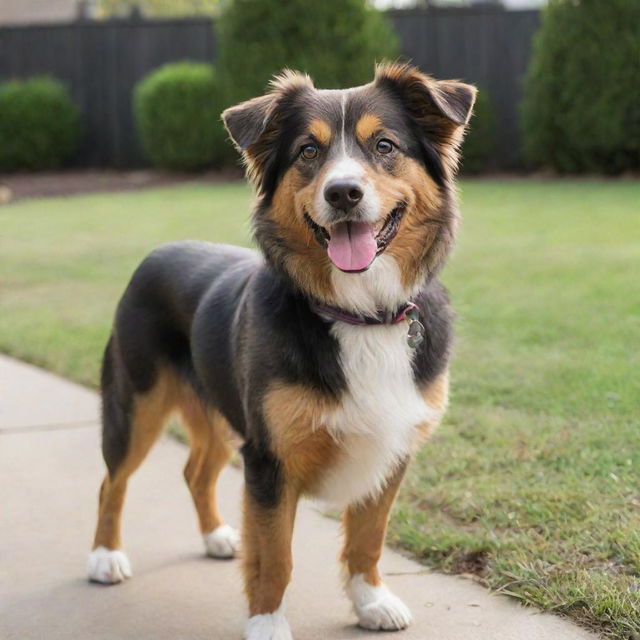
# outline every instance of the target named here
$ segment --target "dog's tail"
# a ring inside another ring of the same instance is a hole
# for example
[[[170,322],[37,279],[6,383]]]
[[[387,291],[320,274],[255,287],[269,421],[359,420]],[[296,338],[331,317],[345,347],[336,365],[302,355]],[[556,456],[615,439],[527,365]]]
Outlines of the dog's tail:
[[[126,456],[129,446],[131,427],[130,419],[133,400],[133,389],[120,357],[116,338],[112,333],[105,349],[102,364],[101,380],[102,402],[102,451],[110,476],[113,477],[116,471]]]

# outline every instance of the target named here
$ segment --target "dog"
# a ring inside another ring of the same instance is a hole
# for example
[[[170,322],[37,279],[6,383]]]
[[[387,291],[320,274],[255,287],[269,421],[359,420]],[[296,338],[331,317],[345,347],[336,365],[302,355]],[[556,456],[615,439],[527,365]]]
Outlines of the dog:
[[[411,456],[438,424],[447,406],[452,314],[446,292],[436,277],[453,244],[458,218],[455,186],[459,149],[475,100],[476,88],[456,81],[437,81],[407,63],[378,65],[372,83],[347,90],[317,90],[308,75],[286,70],[272,80],[268,93],[228,109],[221,115],[231,138],[241,154],[257,198],[252,220],[254,236],[260,251],[195,241],[172,243],[154,250],[136,270],[119,304],[102,367],[103,453],[108,470],[100,490],[98,525],[88,567],[91,581],[117,583],[131,576],[129,561],[121,549],[120,519],[128,477],[139,467],[172,412],[180,412],[192,445],[184,474],[194,501],[207,554],[220,559],[237,554],[240,535],[223,520],[216,506],[215,482],[231,455],[233,438],[240,436],[245,483],[241,553],[249,615],[244,635],[248,640],[291,639],[282,604],[292,569],[291,542],[297,501],[306,494],[343,509],[345,586],[360,627],[395,631],[411,624],[407,606],[383,584],[377,566],[384,543],[389,512]]]

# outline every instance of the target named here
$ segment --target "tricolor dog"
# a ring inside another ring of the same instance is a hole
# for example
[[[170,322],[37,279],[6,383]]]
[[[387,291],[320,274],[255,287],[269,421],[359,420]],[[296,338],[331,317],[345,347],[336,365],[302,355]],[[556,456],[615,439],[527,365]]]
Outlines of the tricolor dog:
[[[142,462],[172,412],[181,413],[192,446],[184,474],[195,504],[207,554],[226,559],[241,550],[249,615],[244,637],[250,640],[291,639],[282,604],[292,568],[291,541],[297,502],[301,496],[315,497],[343,510],[345,585],[359,624],[368,629],[400,630],[411,623],[410,611],[382,582],[377,566],[384,542],[388,515],[410,457],[438,423],[446,407],[452,316],[445,291],[436,278],[454,240],[458,215],[454,183],[459,149],[475,98],[475,88],[458,82],[435,80],[406,64],[378,66],[373,83],[346,90],[318,90],[307,75],[286,71],[274,79],[267,94],[226,110],[222,116],[258,194],[252,226],[259,251],[197,241],[170,244],[153,251],[137,269],[120,303],[103,362],[103,452],[108,470],[100,491],[99,520],[88,568],[92,581],[118,583],[132,574],[120,543],[120,518],[128,478]],[[231,452],[231,438],[240,436],[245,478],[244,521],[241,536],[223,520],[216,506],[215,483]]]

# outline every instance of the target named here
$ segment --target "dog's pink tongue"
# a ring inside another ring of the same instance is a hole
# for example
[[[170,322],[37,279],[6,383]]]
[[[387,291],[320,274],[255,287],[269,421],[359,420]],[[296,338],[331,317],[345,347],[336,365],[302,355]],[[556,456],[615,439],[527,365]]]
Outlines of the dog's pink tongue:
[[[363,222],[343,222],[335,225],[331,228],[328,246],[328,255],[332,262],[340,269],[344,271],[358,271],[367,268],[376,256],[377,245],[371,225]]]

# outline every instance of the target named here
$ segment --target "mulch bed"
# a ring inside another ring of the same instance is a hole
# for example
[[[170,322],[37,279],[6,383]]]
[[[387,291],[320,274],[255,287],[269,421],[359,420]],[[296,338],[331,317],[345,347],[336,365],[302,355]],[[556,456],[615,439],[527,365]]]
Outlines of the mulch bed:
[[[242,173],[239,168],[222,171],[192,174],[144,170],[121,171],[107,170],[71,170],[51,172],[0,174],[0,205],[31,198],[65,197],[79,194],[128,191],[190,183],[219,183],[242,179]]]

